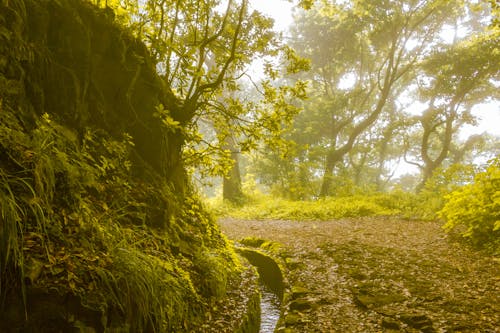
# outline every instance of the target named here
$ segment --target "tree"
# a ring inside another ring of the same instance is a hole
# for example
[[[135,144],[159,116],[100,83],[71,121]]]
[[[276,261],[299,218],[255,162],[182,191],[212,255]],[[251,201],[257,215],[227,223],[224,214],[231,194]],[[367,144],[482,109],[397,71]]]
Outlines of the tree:
[[[158,106],[156,116],[162,128],[162,134],[158,142],[158,147],[152,155],[160,161],[156,168],[169,171],[162,173],[181,191],[187,178],[182,174],[186,165],[204,165],[207,172],[220,175],[230,168],[230,153],[226,146],[229,136],[238,137],[243,131],[247,134],[240,151],[255,146],[252,142],[261,138],[264,132],[278,131],[283,118],[288,119],[286,113],[295,112],[288,101],[303,94],[303,84],[284,87],[274,84],[278,71],[268,70],[269,78],[264,81],[261,88],[263,95],[261,101],[250,103],[221,98],[223,90],[228,94],[240,90],[241,78],[254,58],[269,56],[276,57],[282,54],[282,60],[291,64],[287,69],[294,70],[302,66],[299,58],[288,48],[283,48],[272,29],[273,21],[256,11],[250,12],[247,0],[149,0],[145,1],[129,0],[105,1],[119,14],[124,9],[128,16],[124,19],[138,37],[144,41],[153,55],[155,65],[163,80],[165,93],[168,97],[163,104]],[[198,133],[198,124],[200,120],[210,123],[218,133],[212,142]]]
[[[475,35],[461,42],[433,53],[421,66],[418,93],[421,102],[427,105],[426,110],[416,119],[421,128],[419,151],[421,162],[411,162],[419,167],[422,171],[422,179],[418,189],[422,189],[426,182],[437,168],[441,167],[444,161],[453,153],[456,163],[464,155],[466,151],[472,149],[479,138],[471,137],[460,149],[454,144],[460,128],[465,124],[475,124],[476,120],[471,113],[472,107],[477,104],[500,97],[494,82],[500,80],[500,54],[499,50],[500,35],[498,31],[493,31]]]
[[[358,1],[351,4],[338,4],[326,2],[317,3],[313,9],[300,15],[296,21],[293,45],[296,49],[304,50],[304,55],[312,58],[312,70],[308,76],[313,82],[313,97],[305,106],[305,112],[315,112],[320,118],[321,127],[313,127],[313,131],[322,132],[320,144],[324,150],[323,178],[320,193],[321,197],[329,194],[335,169],[355,147],[360,137],[372,127],[388,109],[388,103],[395,100],[414,75],[414,68],[430,51],[443,25],[452,17],[456,16],[460,8],[458,1],[396,1],[369,1]]]

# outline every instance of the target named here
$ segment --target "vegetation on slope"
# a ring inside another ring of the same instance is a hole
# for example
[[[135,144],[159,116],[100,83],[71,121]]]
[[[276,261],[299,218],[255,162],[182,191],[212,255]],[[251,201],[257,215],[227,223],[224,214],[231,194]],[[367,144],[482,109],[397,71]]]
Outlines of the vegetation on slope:
[[[154,118],[155,105],[168,102],[145,47],[122,28],[112,23],[107,13],[80,1],[18,1],[0,2],[0,296],[1,330],[22,330],[48,332],[90,328],[99,331],[109,328],[128,331],[148,331],[163,332],[196,330],[204,322],[204,313],[210,312],[212,303],[223,298],[231,281],[236,281],[242,269],[211,216],[206,213],[191,190],[182,169],[162,170],[156,160],[163,136],[158,120]],[[179,156],[167,150],[171,165],[180,165]],[[177,179],[175,183],[169,182],[164,172]]]

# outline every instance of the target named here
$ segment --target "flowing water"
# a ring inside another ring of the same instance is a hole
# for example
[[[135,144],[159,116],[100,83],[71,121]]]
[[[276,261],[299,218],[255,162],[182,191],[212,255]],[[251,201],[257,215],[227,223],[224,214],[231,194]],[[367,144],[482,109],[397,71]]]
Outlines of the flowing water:
[[[280,316],[280,301],[276,294],[271,291],[267,286],[261,283],[260,291],[261,293],[261,318],[260,333],[273,333],[274,331]]]

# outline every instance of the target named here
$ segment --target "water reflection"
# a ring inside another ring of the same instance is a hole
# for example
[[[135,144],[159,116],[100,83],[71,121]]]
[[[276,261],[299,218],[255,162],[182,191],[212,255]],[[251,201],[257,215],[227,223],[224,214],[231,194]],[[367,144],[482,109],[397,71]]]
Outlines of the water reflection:
[[[273,293],[268,287],[263,284],[260,285],[261,297],[261,318],[260,333],[273,333],[280,316],[280,301],[276,294]]]

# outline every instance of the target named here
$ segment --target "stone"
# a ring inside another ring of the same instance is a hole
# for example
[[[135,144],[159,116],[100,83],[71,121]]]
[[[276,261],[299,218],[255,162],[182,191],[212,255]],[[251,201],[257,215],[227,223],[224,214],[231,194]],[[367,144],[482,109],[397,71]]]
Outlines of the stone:
[[[293,313],[289,313],[285,318],[285,325],[288,326],[292,326],[297,324],[300,323],[301,319],[300,315]]]
[[[292,298],[293,299],[297,299],[305,296],[310,293],[310,290],[307,289],[303,287],[297,286],[292,286],[291,290]]]
[[[292,270],[298,269],[304,266],[304,264],[299,260],[291,258],[286,258],[285,261],[288,268]]]
[[[425,332],[434,332],[434,328],[432,326],[432,321],[427,315],[423,314],[402,314],[400,317],[403,322],[414,328],[422,330],[425,328],[427,331]]]
[[[400,323],[396,320],[392,318],[386,317],[384,317],[381,323],[382,327],[389,329],[395,330],[399,330],[400,328]]]
[[[402,302],[407,298],[403,295],[395,293],[391,294],[385,294],[377,292],[375,293],[370,293],[363,290],[359,290],[354,296],[354,301],[360,306],[364,308],[369,308],[378,307],[389,304]]]
[[[291,302],[289,306],[290,310],[295,310],[299,311],[308,310],[313,308],[313,306],[309,300],[305,299],[296,299]]]

